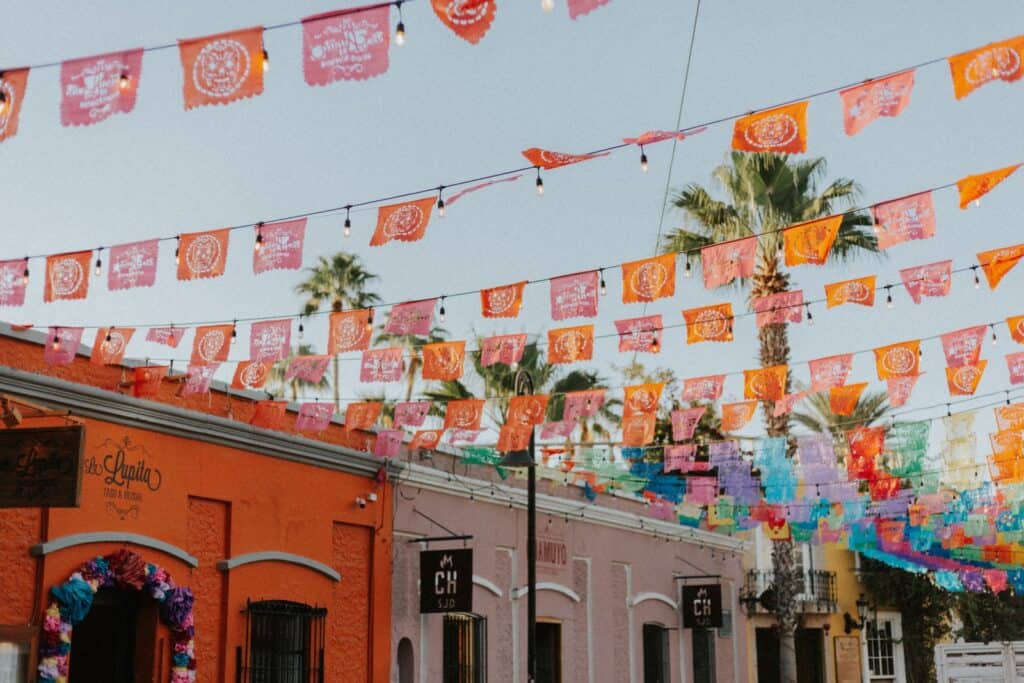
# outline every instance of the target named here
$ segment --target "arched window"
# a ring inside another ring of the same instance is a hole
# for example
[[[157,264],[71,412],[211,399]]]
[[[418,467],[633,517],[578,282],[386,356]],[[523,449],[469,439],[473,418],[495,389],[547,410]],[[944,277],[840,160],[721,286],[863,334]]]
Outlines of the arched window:
[[[409,638],[402,638],[399,642],[397,652],[398,683],[413,683],[415,679],[414,674],[414,653],[412,644]]]

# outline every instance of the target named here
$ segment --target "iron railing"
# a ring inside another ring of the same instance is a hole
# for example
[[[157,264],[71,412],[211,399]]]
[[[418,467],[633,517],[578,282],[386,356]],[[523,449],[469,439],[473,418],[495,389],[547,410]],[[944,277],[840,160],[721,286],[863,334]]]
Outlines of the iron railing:
[[[257,602],[247,601],[245,646],[236,647],[236,683],[324,683],[324,650],[326,609],[288,601],[273,600]]]
[[[831,571],[813,570],[802,572],[801,588],[796,596],[800,606],[800,611],[806,613],[834,613],[838,611],[836,582],[836,573]],[[774,573],[770,571],[750,570],[747,574],[744,594],[754,596],[760,596],[774,585]],[[764,606],[759,604],[758,609],[765,612]]]

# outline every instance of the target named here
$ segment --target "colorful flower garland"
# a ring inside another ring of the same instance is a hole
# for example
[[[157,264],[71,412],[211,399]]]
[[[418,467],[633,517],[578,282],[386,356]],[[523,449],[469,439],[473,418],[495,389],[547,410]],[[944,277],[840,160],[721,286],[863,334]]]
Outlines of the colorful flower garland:
[[[161,620],[170,628],[172,636],[172,683],[194,683],[196,666],[194,643],[193,593],[186,587],[177,587],[168,573],[162,568],[144,562],[138,554],[125,549],[85,562],[64,584],[51,588],[52,601],[45,612],[40,650],[39,683],[67,683],[68,677],[72,627],[84,619],[92,605],[94,594],[103,588],[143,590],[161,604]]]

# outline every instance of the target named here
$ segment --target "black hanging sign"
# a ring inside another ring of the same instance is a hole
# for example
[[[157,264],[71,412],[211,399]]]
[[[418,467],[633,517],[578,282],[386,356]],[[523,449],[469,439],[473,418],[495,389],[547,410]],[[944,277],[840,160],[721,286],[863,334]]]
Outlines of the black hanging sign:
[[[682,590],[683,596],[683,624],[685,628],[697,628],[702,629],[719,628],[723,626],[721,584],[707,584],[705,585],[684,585]]]
[[[458,549],[452,550],[420,551],[420,613],[472,612],[473,572],[472,549]]]
[[[79,425],[57,427],[0,429],[0,508],[21,507],[78,507],[80,503],[81,487],[82,450],[84,427]]]

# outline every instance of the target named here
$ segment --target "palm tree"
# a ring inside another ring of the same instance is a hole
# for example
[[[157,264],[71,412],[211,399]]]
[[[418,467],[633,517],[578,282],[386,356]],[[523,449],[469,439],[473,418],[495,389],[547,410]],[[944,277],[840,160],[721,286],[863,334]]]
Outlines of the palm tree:
[[[839,178],[821,188],[827,171],[825,159],[791,160],[788,156],[768,153],[751,154],[732,152],[730,163],[718,167],[711,173],[720,190],[720,199],[698,184],[688,184],[674,197],[674,205],[683,211],[688,226],[666,233],[661,245],[662,252],[684,252],[689,263],[690,254],[714,243],[760,234],[755,272],[749,280],[736,283],[747,288],[751,299],[788,291],[791,277],[779,260],[783,240],[781,227],[834,214],[852,206],[861,188],[850,179]],[[780,680],[784,683],[796,683],[795,630],[798,624],[795,597],[800,589],[800,573],[796,566],[792,541],[778,541],[773,544],[772,558],[778,597],[776,615],[780,631]],[[871,218],[863,211],[844,213],[837,237],[829,253],[830,258],[844,260],[861,254],[878,252],[877,240],[871,229]],[[786,323],[766,325],[759,330],[759,360],[763,367],[787,364],[789,359],[788,329]],[[789,437],[789,419],[787,415],[773,416],[774,402],[764,402],[765,427],[769,436]]]
[[[805,399],[806,411],[794,411],[791,415],[794,422],[810,431],[820,433],[829,433],[835,438],[839,438],[847,432],[859,426],[867,426],[878,422],[884,418],[891,409],[887,392],[870,392],[861,396],[853,411],[848,415],[837,415],[832,411],[828,392],[807,395]]]
[[[281,395],[290,395],[292,402],[297,401],[300,394],[304,395],[309,391],[320,391],[331,386],[331,382],[325,375],[317,384],[294,376],[286,383],[284,379],[288,365],[296,356],[312,355],[316,354],[315,347],[309,344],[300,344],[297,348],[293,347],[285,360],[273,365],[269,371],[267,383],[270,388],[270,393]]]
[[[408,361],[405,369],[406,373],[406,389],[405,400],[410,401],[413,393],[416,380],[423,364],[422,351],[422,346],[426,344],[442,342],[448,338],[448,331],[444,328],[435,325],[429,332],[425,340],[414,334],[396,334],[384,332],[383,329],[374,341],[375,345],[385,344],[394,347],[401,347],[408,355]]]
[[[381,301],[376,293],[368,291],[367,286],[378,277],[366,270],[357,255],[344,252],[338,252],[329,258],[320,256],[314,266],[304,269],[308,276],[306,280],[295,287],[295,292],[308,297],[302,311],[303,316],[319,311],[324,300],[330,301],[332,311],[367,308]],[[336,409],[340,409],[339,382],[339,363],[336,355],[332,360],[332,377],[333,397]]]

